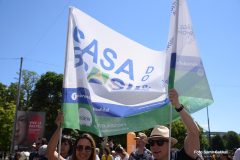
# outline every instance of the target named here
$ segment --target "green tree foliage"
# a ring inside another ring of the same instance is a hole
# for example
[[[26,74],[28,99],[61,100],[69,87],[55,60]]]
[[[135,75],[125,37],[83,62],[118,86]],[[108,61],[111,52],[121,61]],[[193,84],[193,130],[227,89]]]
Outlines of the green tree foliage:
[[[227,132],[227,134],[223,136],[223,137],[225,144],[226,149],[230,150],[234,150],[235,148],[239,148],[240,144],[240,141],[239,136],[236,132],[232,131],[228,131],[230,132]]]
[[[3,151],[8,151],[10,150],[12,134],[13,125],[15,109],[15,104],[14,97],[11,97],[11,88],[9,91],[9,88],[1,83],[0,84],[0,129],[1,127],[0,136],[0,150]]]
[[[214,135],[216,136],[212,137],[211,142],[212,140],[211,144],[212,150],[216,150],[221,151],[225,150],[225,148],[223,140],[221,136],[219,135]]]
[[[24,99],[24,103],[23,110],[27,110],[29,106],[29,100],[31,96],[31,94],[35,86],[35,85],[39,78],[38,74],[35,72],[34,71],[22,70],[22,75],[21,80],[22,78],[21,88],[23,95]]]
[[[3,151],[9,151],[10,149],[12,137],[13,124],[14,118],[15,108],[15,104],[11,103],[7,103],[3,106],[0,106],[0,126],[1,130],[0,135],[0,150]]]
[[[186,132],[187,133],[185,128],[184,125],[181,120],[178,120],[172,123],[172,137],[177,138],[178,142],[174,147],[178,148],[182,148],[184,143],[184,140],[186,136]]]
[[[7,97],[7,102],[9,102],[13,101],[13,102],[15,105],[17,101],[18,89],[18,83],[11,83],[10,86],[6,87],[8,88],[7,90],[7,94],[6,99]],[[20,105],[19,109],[23,108],[20,106],[24,106],[24,94],[22,90],[20,88],[20,96],[19,107]]]
[[[18,91],[17,93],[18,88],[18,84],[16,83],[11,83],[10,86],[8,86],[6,97],[6,100],[7,102],[14,101],[15,105],[17,100],[17,95]]]
[[[179,148],[179,149],[183,147],[184,143],[184,138],[185,140],[186,134],[187,132],[185,127],[182,121],[180,120],[178,120],[172,123],[172,137],[175,137],[178,141],[178,143],[173,147]],[[200,144],[201,150],[208,148],[209,145],[206,137],[203,133],[203,128],[198,125],[200,132]]]
[[[6,85],[5,85],[1,83],[0,84],[0,105],[5,102],[7,101],[7,89]]]
[[[39,111],[46,112],[46,117],[45,134],[48,139],[52,134],[55,129],[55,126],[54,121],[56,117],[58,109],[59,110],[60,110],[62,101],[62,89],[63,75],[52,72],[47,72],[46,74],[42,75],[36,84],[35,88],[32,93],[32,95],[30,99],[31,110],[34,111]]]
[[[210,145],[209,144],[208,138],[207,137],[204,133],[203,128],[199,125],[198,125],[200,132],[200,150],[208,150]]]
[[[12,133],[15,114],[16,105],[18,92],[18,83],[11,83],[8,87],[0,82],[0,129],[1,127],[0,136],[0,150],[3,151],[9,151],[10,149],[12,138]],[[23,70],[22,78],[23,80],[22,84],[20,88],[20,94],[19,109],[21,110],[25,108],[25,111],[27,108],[23,106],[26,106],[27,101],[23,99],[25,97],[27,100],[29,96],[30,97],[32,89],[36,79],[36,73],[31,71]]]

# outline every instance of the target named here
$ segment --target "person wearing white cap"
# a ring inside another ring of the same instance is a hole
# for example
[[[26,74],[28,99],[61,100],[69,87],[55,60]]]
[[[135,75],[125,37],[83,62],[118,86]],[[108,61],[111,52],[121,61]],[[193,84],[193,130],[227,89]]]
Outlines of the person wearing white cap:
[[[182,120],[187,130],[187,134],[185,138],[184,145],[182,149],[178,151],[171,151],[170,158],[170,160],[193,160],[202,159],[202,157],[197,154],[200,149],[199,130],[198,126],[196,124],[192,118],[184,108],[184,106],[179,102],[178,95],[177,91],[175,89],[171,89],[170,91],[169,89],[169,97],[172,104],[175,108],[175,110],[179,113]],[[166,126],[157,125],[152,131],[150,135],[150,137],[148,137],[148,142],[150,146],[150,149],[155,160],[168,160],[169,142],[173,146],[177,143],[177,139],[173,138],[174,137],[169,137],[169,130]]]
[[[131,153],[129,157],[129,160],[150,160],[152,159],[152,155],[150,150],[149,150],[145,147],[148,142],[148,140],[146,134],[145,134],[141,132],[140,131],[136,137],[135,136],[136,144],[136,150]]]
[[[43,145],[39,148],[38,152],[39,158],[38,156],[39,160],[47,160],[46,156],[47,146],[45,143],[44,145]]]

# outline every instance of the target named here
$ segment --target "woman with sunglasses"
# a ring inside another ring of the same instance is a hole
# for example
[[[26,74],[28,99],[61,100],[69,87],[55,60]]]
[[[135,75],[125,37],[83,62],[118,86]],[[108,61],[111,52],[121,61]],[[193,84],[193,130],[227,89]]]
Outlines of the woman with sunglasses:
[[[86,133],[79,136],[79,137],[75,142],[75,143],[72,156],[67,159],[71,160],[96,160],[96,153],[95,149],[96,147],[95,142],[91,135]],[[56,151],[57,144],[59,139],[60,129],[60,125],[63,121],[64,120],[63,113],[59,112],[55,122],[57,124],[57,128],[50,140],[48,144],[47,152],[47,156],[49,160],[57,160],[58,158],[58,154]],[[61,156],[60,156],[60,160],[66,160]]]
[[[169,97],[172,104],[175,108],[175,110],[179,113],[182,120],[187,130],[187,135],[185,138],[184,145],[182,149],[178,151],[172,151],[171,149],[170,160],[195,160],[202,159],[202,155],[197,155],[201,152],[200,151],[199,130],[198,127],[192,118],[180,103],[178,99],[178,94],[176,90],[175,89],[171,89],[170,91],[169,89]],[[152,131],[150,137],[148,137],[148,141],[154,160],[168,160],[169,143],[171,143],[171,146],[174,146],[177,142],[178,141],[174,138],[169,136],[169,130],[166,126],[157,125]]]

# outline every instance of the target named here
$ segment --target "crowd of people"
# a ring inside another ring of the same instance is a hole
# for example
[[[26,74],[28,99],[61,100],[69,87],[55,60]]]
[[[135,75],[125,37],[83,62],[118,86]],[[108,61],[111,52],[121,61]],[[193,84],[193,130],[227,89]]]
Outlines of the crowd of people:
[[[184,107],[179,101],[177,92],[174,88],[169,91],[169,98],[173,106],[174,106],[185,126],[187,131],[185,139],[184,144],[180,150],[172,149],[177,142],[178,142],[176,138],[170,137],[170,133],[169,129],[165,126],[161,125],[156,125],[149,136],[142,132],[138,132],[135,138],[136,144],[136,149],[132,153],[128,154],[125,149],[121,144],[114,145],[113,141],[109,141],[105,143],[99,148],[97,147],[94,139],[89,133],[85,133],[79,136],[78,139],[73,142],[70,136],[62,136],[61,143],[61,149],[59,154],[57,148],[58,147],[59,137],[61,130],[61,124],[64,120],[64,115],[60,111],[57,116],[55,121],[57,128],[47,144],[46,139],[40,138],[35,142],[34,149],[29,156],[29,160],[47,160],[45,159],[54,160],[60,159],[63,160],[169,160],[200,160],[204,159],[200,151],[199,129],[198,127],[190,115]],[[240,160],[239,156],[240,148],[236,153],[234,160]],[[16,155],[14,159],[22,159],[21,155]],[[224,160],[228,158],[223,156],[220,157],[220,160]],[[149,149],[145,146],[148,145]]]

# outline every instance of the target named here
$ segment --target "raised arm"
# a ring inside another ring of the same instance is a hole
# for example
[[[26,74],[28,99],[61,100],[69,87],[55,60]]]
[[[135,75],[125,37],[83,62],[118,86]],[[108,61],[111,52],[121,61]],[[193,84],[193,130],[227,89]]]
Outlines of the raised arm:
[[[63,114],[62,112],[59,112],[56,118],[55,123],[57,126],[57,128],[51,138],[48,144],[47,151],[47,158],[50,160],[57,160],[58,158],[58,153],[56,152],[56,148],[58,143],[60,131],[60,128],[61,130],[60,126],[64,119]],[[64,160],[64,158],[60,156],[60,160]]]
[[[187,135],[184,142],[184,149],[187,154],[188,155],[193,158],[195,159],[198,155],[195,152],[200,150],[199,130],[199,128],[198,127],[188,112],[183,108],[181,111],[179,111],[180,116],[187,130]],[[179,101],[177,92],[175,89],[171,89],[170,91],[169,89],[169,97],[172,104],[175,108],[175,109],[180,110],[181,107],[182,109],[182,106]]]

